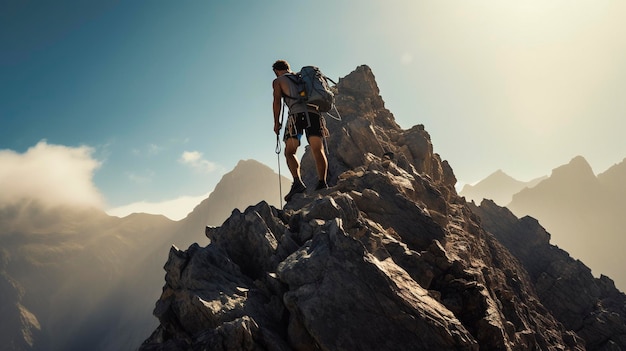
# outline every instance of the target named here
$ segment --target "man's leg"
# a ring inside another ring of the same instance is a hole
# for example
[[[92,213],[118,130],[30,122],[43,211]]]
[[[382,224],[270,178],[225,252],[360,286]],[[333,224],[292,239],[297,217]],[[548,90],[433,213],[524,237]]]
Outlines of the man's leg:
[[[320,188],[322,181],[325,186],[326,182],[328,163],[324,149],[323,140],[320,136],[311,136],[308,141],[314,158],[319,181],[318,188]]]
[[[299,162],[296,156],[296,152],[299,145],[299,140],[295,138],[288,138],[285,142],[285,156],[289,170],[294,180],[291,188],[288,194],[284,198],[287,202],[297,193],[305,192],[306,188],[300,177],[300,169]]]
[[[299,145],[298,139],[294,138],[288,138],[285,142],[285,148],[284,152],[286,160],[287,165],[294,181],[300,180],[300,169],[299,162],[296,156],[297,149]]]

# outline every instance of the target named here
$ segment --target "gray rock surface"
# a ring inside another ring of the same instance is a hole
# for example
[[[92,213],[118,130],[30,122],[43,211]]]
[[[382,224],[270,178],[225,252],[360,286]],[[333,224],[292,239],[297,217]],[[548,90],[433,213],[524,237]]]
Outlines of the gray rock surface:
[[[367,66],[362,66],[338,82],[338,105],[343,121],[328,121],[332,136],[328,139],[331,189],[297,195],[282,209],[276,209],[263,201],[242,211],[237,210],[220,226],[205,229],[210,242],[207,246],[192,245],[186,251],[173,247],[165,267],[166,275],[163,291],[154,311],[161,324],[141,346],[140,350],[521,350],[585,350],[585,337],[575,325],[567,325],[543,302],[538,280],[510,250],[484,227],[481,220],[454,190],[455,178],[451,167],[437,155],[423,126],[401,130],[379,96],[373,73]],[[308,150],[302,160],[305,183],[317,181]],[[567,296],[577,308],[585,308],[575,295],[587,293],[573,290]],[[528,243],[545,243],[548,236],[540,234]],[[557,279],[567,271],[555,269],[551,278]]]
[[[567,328],[576,331],[578,335],[584,339],[588,350],[626,350],[626,296],[616,288],[613,282],[609,277],[601,275],[600,278],[594,278],[589,268],[580,261],[572,258],[568,253],[549,243],[550,235],[533,217],[516,218],[508,209],[500,207],[491,201],[485,200],[473,210],[479,214],[486,229],[494,234],[521,262],[529,274],[536,291],[544,306]]]

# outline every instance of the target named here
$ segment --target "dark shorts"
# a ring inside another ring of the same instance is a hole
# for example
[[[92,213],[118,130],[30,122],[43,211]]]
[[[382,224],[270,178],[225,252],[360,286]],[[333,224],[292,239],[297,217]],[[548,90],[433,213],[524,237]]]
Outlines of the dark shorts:
[[[292,115],[290,115],[285,129],[284,139],[285,141],[290,138],[296,138],[299,142],[304,132],[306,134],[307,140],[312,136],[316,136],[323,137],[323,132],[320,114],[313,112],[308,112],[308,119],[307,117],[307,113],[303,112]]]

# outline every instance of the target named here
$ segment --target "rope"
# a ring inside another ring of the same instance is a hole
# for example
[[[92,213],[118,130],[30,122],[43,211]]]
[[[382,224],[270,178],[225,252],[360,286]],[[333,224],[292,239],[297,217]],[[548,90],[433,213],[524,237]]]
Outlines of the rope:
[[[279,126],[279,130],[277,134],[276,135],[276,142],[275,153],[277,154],[278,172],[279,178],[278,176],[279,186],[279,194],[280,208],[282,209],[283,208],[282,199],[283,201],[282,190],[282,179],[280,163],[280,154],[282,150],[282,149],[279,136],[280,136],[280,130],[282,127],[284,115],[284,101],[282,105],[281,103],[281,108]]]
[[[320,123],[322,138],[323,143],[324,147],[324,150],[327,156],[331,155],[330,154],[328,147],[327,137],[328,139],[330,135],[328,128],[327,130],[326,122],[325,118],[320,114]]]
[[[334,119],[338,121],[342,121],[342,118],[335,104],[333,104],[333,108],[335,111],[337,115],[337,116],[334,115],[329,112],[325,112],[325,114]],[[332,109],[331,110],[332,112]]]
[[[282,204],[282,180],[280,164],[280,158],[281,148],[279,138],[279,134],[277,134],[276,139],[276,147],[275,151],[277,155],[278,171],[279,192],[280,202],[280,208],[282,209],[283,205]]]

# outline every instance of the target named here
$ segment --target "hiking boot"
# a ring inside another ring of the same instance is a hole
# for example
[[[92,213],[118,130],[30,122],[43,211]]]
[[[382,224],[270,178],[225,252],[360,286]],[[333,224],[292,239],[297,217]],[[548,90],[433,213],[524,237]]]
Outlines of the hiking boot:
[[[284,198],[286,202],[290,201],[291,199],[295,194],[304,192],[306,189],[306,187],[301,181],[297,180],[299,181],[294,181],[289,192]]]
[[[325,180],[319,180],[317,185],[315,189],[317,191],[329,188]]]

